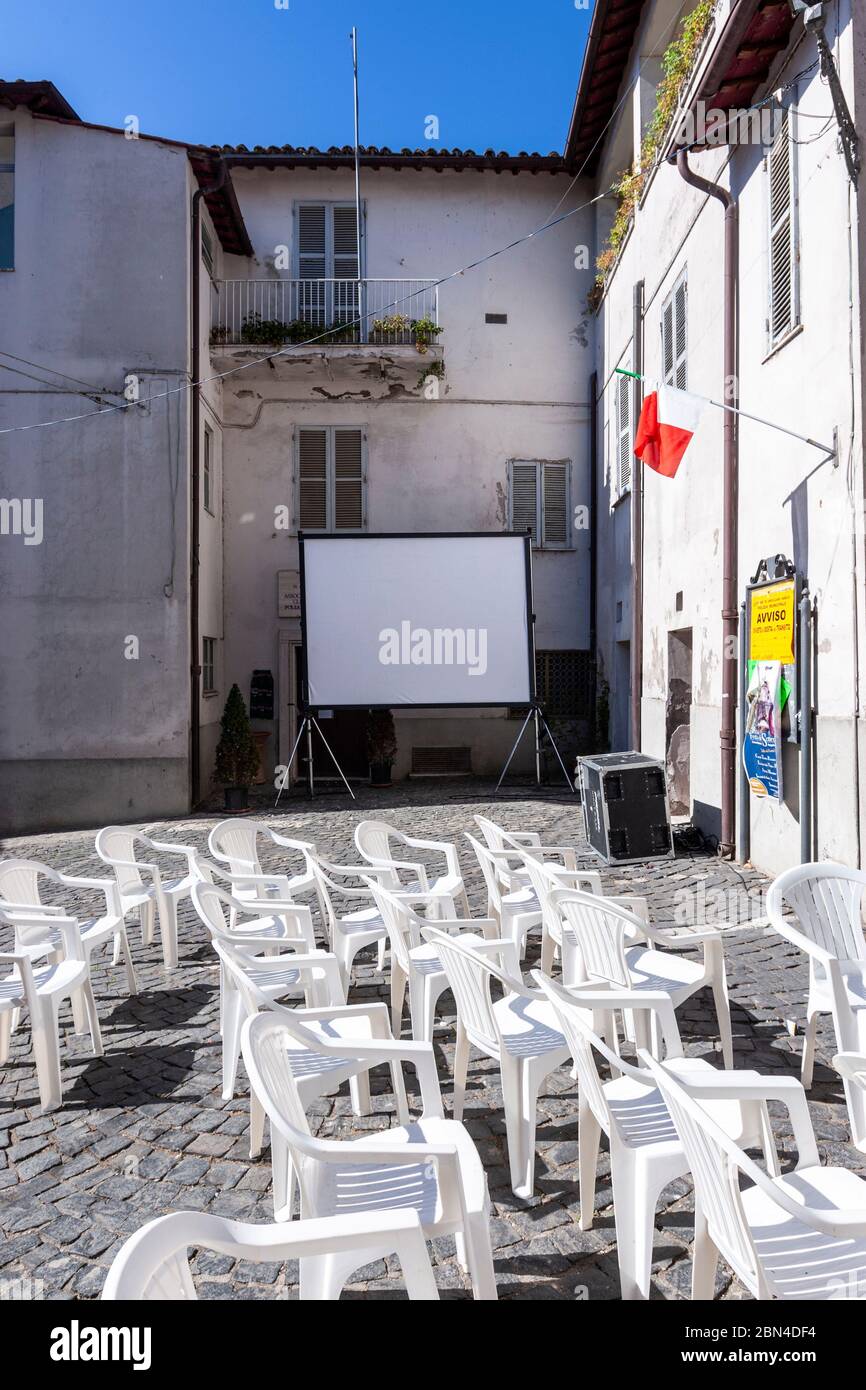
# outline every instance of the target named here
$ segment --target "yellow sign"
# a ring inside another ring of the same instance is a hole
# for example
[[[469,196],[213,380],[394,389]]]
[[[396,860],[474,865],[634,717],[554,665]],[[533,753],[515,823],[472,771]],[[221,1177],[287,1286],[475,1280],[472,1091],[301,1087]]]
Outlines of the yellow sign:
[[[779,661],[784,664],[791,664],[795,661],[794,651],[796,608],[795,580],[786,580],[751,592],[749,659],[753,661]]]

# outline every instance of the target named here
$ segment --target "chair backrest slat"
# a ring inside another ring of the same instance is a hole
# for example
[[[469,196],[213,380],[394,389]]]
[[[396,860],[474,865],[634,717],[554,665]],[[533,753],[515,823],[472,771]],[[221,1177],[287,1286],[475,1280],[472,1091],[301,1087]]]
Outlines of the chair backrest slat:
[[[588,977],[623,986],[629,985],[630,978],[625,956],[624,935],[626,926],[638,922],[631,913],[612,904],[604,898],[570,889],[555,888],[549,895],[552,905],[572,930],[576,938]]]
[[[838,959],[851,960],[866,960],[866,943],[861,916],[863,895],[866,890],[866,872],[828,863],[817,863],[798,866],[780,875],[768,890],[767,904],[770,916],[781,916],[785,907],[791,908],[796,916],[798,929],[819,947]]]
[[[112,863],[120,891],[133,893],[142,891],[145,886],[140,871],[112,861],[122,860],[128,863],[136,861],[136,832],[123,827],[106,827],[97,834],[95,844],[96,852],[105,862]]]
[[[477,1040],[495,1052],[499,1049],[500,1041],[492,1005],[491,984],[493,976],[501,974],[489,965],[487,958],[445,933],[434,928],[428,928],[424,933],[435,946],[456,1002],[458,1017],[471,1040]]]
[[[41,905],[39,882],[42,866],[35,861],[21,860],[8,860],[0,863],[0,898],[8,903],[21,903],[36,906]]]

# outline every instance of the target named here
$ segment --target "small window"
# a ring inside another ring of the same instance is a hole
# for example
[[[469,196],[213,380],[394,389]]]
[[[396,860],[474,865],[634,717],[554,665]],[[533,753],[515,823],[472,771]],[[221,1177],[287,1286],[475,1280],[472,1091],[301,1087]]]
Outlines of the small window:
[[[796,158],[797,148],[792,127],[795,115],[787,109],[782,112],[773,142],[765,161],[767,186],[768,284],[767,343],[769,351],[778,344],[799,325],[799,258],[797,212]]]
[[[570,461],[510,460],[509,465],[509,529],[516,532],[531,531],[533,547],[545,549],[567,549],[570,544]]]
[[[202,261],[210,276],[213,277],[214,273],[214,251],[213,240],[207,227],[202,222],[201,229],[201,249]]]
[[[207,695],[216,693],[216,649],[217,639],[210,637],[203,637],[202,642],[202,694]]]
[[[10,270],[14,268],[14,127],[10,125],[0,125],[0,270]]]
[[[342,532],[362,531],[366,523],[366,489],[365,438],[363,430],[338,427],[305,428],[298,429],[296,443],[296,480],[298,529],[303,531]]]
[[[622,497],[630,491],[631,482],[633,437],[632,430],[632,412],[631,405],[634,388],[632,378],[617,376],[616,381],[614,410],[615,408],[614,434],[616,445],[615,498]]]
[[[661,322],[663,376],[665,384],[684,390],[688,390],[687,351],[687,309],[688,299],[687,274],[684,269],[663,304]]]
[[[206,424],[204,430],[203,468],[202,472],[203,488],[203,504],[206,511],[213,515],[215,511],[214,502],[214,489],[213,466],[214,453],[213,444],[213,433],[210,427]]]
[[[538,698],[547,718],[586,719],[591,718],[592,704],[592,671],[591,652],[584,650],[536,651],[536,686]],[[525,718],[528,706],[509,707],[509,718]]]

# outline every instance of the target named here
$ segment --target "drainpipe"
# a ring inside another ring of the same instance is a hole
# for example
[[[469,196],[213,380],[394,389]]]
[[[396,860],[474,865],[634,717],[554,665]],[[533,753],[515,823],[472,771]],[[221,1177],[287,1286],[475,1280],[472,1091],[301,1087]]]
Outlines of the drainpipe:
[[[200,396],[201,364],[201,201],[203,197],[222,188],[227,177],[227,165],[220,159],[215,182],[196,189],[192,197],[190,257],[191,301],[191,371],[190,528],[190,803],[193,809],[200,798],[200,694],[201,664],[199,610],[201,404]]]
[[[643,593],[643,466],[632,470],[631,507],[632,571],[632,589],[631,598],[632,624],[630,657],[631,707],[630,711],[631,747],[638,752],[641,748],[642,728]],[[638,422],[642,405],[644,284],[642,280],[635,283],[633,294],[633,368],[635,375],[633,382],[633,421]]]
[[[591,738],[594,742],[597,728],[598,660],[597,619],[597,542],[598,528],[597,524],[598,482],[598,373],[594,371],[590,376],[589,387],[590,430],[589,453],[589,469],[590,529],[589,533],[590,549],[590,584],[589,641],[592,670],[591,699]]]
[[[738,206],[732,194],[723,187],[700,176],[689,167],[687,149],[677,151],[677,169],[687,183],[721,202],[725,208],[724,278],[724,402],[735,409],[724,411],[723,462],[723,574],[722,597],[722,700],[720,734],[721,758],[721,819],[720,854],[729,858],[735,851],[735,826],[737,743],[736,732],[737,688],[738,506],[738,418],[734,411],[739,405],[738,379],[737,308],[739,267]]]

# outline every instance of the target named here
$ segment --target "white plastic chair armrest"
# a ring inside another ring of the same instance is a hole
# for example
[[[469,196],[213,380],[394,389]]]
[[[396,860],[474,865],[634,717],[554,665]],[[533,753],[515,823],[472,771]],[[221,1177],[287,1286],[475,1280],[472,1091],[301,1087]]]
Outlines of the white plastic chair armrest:
[[[0,899],[0,913],[11,918],[21,914],[32,916],[57,917],[65,914],[65,909],[60,905],[10,902]]]
[[[384,1160],[390,1163],[409,1166],[430,1159],[457,1167],[459,1151],[455,1145],[430,1143],[398,1145],[388,1142],[386,1130],[381,1139],[364,1141],[363,1145],[350,1141],[317,1138],[307,1151],[317,1160],[335,1164],[367,1166],[380,1166]],[[293,1147],[301,1147],[294,1134],[291,1141]]]
[[[281,846],[296,850],[300,853],[311,852],[315,850],[315,845],[311,842],[284,837],[273,830],[269,830],[268,833],[273,842]]]
[[[539,832],[508,832],[509,836],[514,840],[529,846],[541,848],[541,838]]]
[[[842,1077],[862,1087],[866,1087],[866,1054],[851,1052],[842,1052],[835,1055],[832,1059],[832,1064]]]
[[[412,874],[417,878],[424,889],[428,889],[429,885],[426,868],[423,864],[404,860],[387,860],[375,859],[370,862],[375,867],[397,870],[402,870]]]
[[[818,1166],[820,1161],[805,1092],[800,1081],[794,1077],[771,1077],[752,1071],[736,1071],[715,1070],[691,1074],[677,1073],[677,1079],[696,1100],[711,1100],[723,1098],[744,1101],[780,1101],[788,1110],[798,1154],[797,1168]],[[866,1221],[866,1210],[862,1217]]]
[[[371,1039],[392,1040],[393,1036],[388,1006],[383,1002],[370,1002],[359,1004],[339,1004],[327,1006],[295,1009],[293,1013],[304,1020],[325,1022],[347,1018],[368,1018],[372,1026]]]
[[[129,861],[112,858],[106,861],[111,867],[120,868],[126,868],[150,874],[154,880],[155,885],[161,888],[161,878],[160,871],[157,865],[144,861],[133,860]]]
[[[439,1080],[433,1049],[429,1043],[398,1039],[378,1039],[367,1041],[348,1038],[325,1040],[322,1045],[326,1050],[372,1063],[383,1063],[406,1062],[415,1067],[421,1093],[423,1117],[443,1118],[444,1114]]]
[[[460,943],[469,947],[478,954],[498,960],[499,968],[513,991],[523,994],[539,994],[543,992],[528,989],[522,981],[517,945],[512,939],[495,936],[478,937],[472,932],[459,932]],[[480,924],[474,921],[466,924],[473,927]],[[497,930],[499,924],[491,923]],[[437,928],[441,925],[435,922]]]
[[[826,965],[836,958],[795,927],[790,921],[771,911],[768,915],[770,925],[779,935],[808,954]]]
[[[563,861],[563,866],[566,871],[577,873],[576,860],[576,851],[575,847],[569,846],[540,846],[540,852],[542,856],[561,857]]]
[[[188,862],[192,865],[200,852],[195,848],[166,842],[148,841],[152,848],[159,852],[167,854],[180,855],[186,858]]]
[[[62,883],[67,886],[88,888],[102,893],[105,899],[107,913],[114,915],[121,915],[120,896],[116,880],[112,879],[99,879],[69,875],[61,873],[59,876]]]

